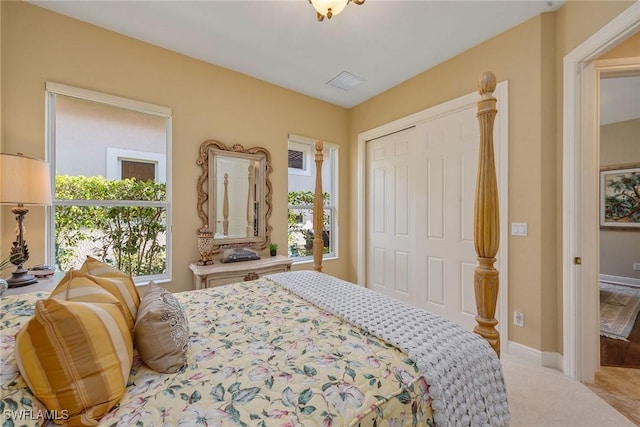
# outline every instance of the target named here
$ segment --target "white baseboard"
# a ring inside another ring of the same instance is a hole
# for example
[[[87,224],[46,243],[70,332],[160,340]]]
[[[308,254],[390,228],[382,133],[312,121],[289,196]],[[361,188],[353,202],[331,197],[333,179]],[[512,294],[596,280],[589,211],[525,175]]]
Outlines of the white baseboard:
[[[553,352],[543,352],[512,341],[508,341],[507,346],[507,353],[511,356],[519,358],[536,366],[546,367],[558,370],[562,372],[563,370],[563,357],[561,354]]]
[[[545,367],[556,369],[562,372],[564,368],[563,369],[564,364],[563,357],[561,354],[553,352],[542,352],[542,366]]]
[[[616,284],[618,284],[636,287],[640,287],[640,279],[619,276],[600,274],[600,281]]]

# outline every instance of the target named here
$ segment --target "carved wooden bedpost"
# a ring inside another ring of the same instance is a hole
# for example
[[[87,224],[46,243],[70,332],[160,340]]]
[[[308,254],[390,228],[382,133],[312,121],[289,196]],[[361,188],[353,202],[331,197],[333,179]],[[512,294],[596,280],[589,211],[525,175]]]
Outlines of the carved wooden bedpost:
[[[323,141],[316,141],[315,148],[316,151],[315,156],[316,174],[314,198],[314,206],[313,225],[314,233],[313,248],[314,270],[321,272],[322,268],[323,249],[324,245],[323,240],[323,229],[324,205],[322,183],[323,146]]]
[[[477,114],[480,131],[480,141],[474,212],[474,242],[479,264],[475,270],[474,283],[477,311],[475,332],[487,340],[499,356],[500,352],[500,336],[495,327],[498,323],[495,316],[499,285],[499,273],[494,267],[500,239],[497,178],[495,168],[493,142],[493,123],[497,112],[496,105],[497,100],[493,95],[496,85],[496,77],[490,72],[485,72],[479,82],[479,92],[481,96],[477,104],[478,110]]]

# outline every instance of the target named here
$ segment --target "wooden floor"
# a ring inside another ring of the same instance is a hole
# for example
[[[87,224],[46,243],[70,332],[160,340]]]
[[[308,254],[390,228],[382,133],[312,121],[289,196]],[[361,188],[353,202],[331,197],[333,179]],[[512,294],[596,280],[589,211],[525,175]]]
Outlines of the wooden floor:
[[[587,384],[587,386],[609,404],[640,427],[640,316],[638,316],[629,337],[629,342],[604,337],[600,336],[601,370],[595,375],[595,384]]]
[[[606,367],[602,366],[600,372],[596,373],[595,380],[595,384],[586,384],[589,388],[618,411],[624,415],[638,426],[640,426],[640,369],[613,367]]]
[[[627,367],[640,368],[640,314],[636,319],[634,326],[628,338],[629,342],[600,336],[600,350],[601,366]]]

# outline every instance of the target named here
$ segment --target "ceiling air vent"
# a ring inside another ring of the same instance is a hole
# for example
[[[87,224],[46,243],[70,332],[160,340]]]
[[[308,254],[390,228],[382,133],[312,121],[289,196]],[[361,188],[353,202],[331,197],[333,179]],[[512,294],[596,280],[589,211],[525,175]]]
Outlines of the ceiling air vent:
[[[347,91],[361,84],[366,81],[364,79],[357,76],[346,71],[343,71],[328,82],[326,83],[337,88]]]

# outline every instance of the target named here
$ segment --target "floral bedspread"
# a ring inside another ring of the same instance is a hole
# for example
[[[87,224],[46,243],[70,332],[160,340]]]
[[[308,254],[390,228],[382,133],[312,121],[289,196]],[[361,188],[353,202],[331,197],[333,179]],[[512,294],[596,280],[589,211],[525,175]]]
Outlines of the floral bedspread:
[[[187,368],[175,374],[160,374],[150,369],[135,355],[126,394],[115,408],[100,421],[103,426],[408,426],[432,426],[433,420],[428,387],[412,360],[396,348],[313,306],[266,278],[253,281],[175,294],[182,304],[190,322],[189,364]],[[13,357],[13,336],[32,315],[34,302],[47,294],[26,294],[20,296],[3,298],[0,311],[0,335],[3,421],[14,421],[16,425],[37,425],[37,420],[11,419],[7,410],[32,409],[37,403],[21,378]]]

